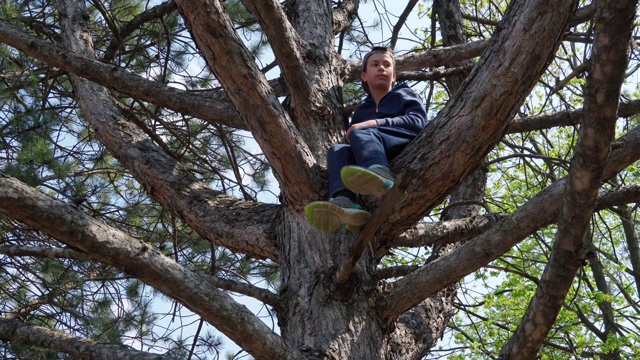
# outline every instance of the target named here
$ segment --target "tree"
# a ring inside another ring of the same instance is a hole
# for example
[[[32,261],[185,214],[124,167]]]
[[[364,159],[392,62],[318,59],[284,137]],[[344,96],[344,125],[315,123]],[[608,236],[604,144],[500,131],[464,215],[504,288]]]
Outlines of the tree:
[[[360,1],[254,1],[176,0],[147,8],[142,1],[3,2],[0,29],[3,73],[2,164],[0,188],[3,246],[3,314],[0,331],[8,356],[50,356],[50,351],[84,358],[193,357],[217,351],[218,339],[197,329],[192,343],[154,329],[161,314],[150,305],[149,288],[174,302],[173,315],[189,308],[200,324],[209,323],[256,359],[421,359],[434,348],[452,319],[454,305],[464,310],[452,323],[472,343],[466,355],[528,360],[540,353],[623,358],[637,350],[632,340],[637,333],[629,316],[637,316],[638,291],[630,290],[640,268],[634,224],[639,193],[635,178],[640,142],[634,115],[640,111],[634,90],[624,92],[637,68],[632,35],[636,2],[515,0],[504,4],[436,1],[423,39],[397,58],[398,78],[425,85],[428,110],[437,114],[414,142],[392,162],[397,184],[380,204],[367,203],[374,215],[361,232],[319,232],[307,224],[302,209],[308,202],[326,197],[325,153],[328,146],[342,140],[349,112],[359,97],[357,82],[362,63],[355,59],[371,44],[359,13]],[[456,286],[468,274],[484,277],[488,268],[502,271],[498,280],[488,283],[487,303],[510,291],[517,303],[478,313],[457,303]],[[278,332],[229,295],[229,291],[258,299],[277,317]],[[486,317],[482,327],[505,327],[501,332],[474,339],[460,315]],[[384,44],[395,45],[408,14],[419,4],[410,0]],[[277,203],[261,202],[270,169],[280,190]],[[431,248],[407,267],[403,248]],[[242,146],[247,131],[259,146],[259,155]],[[260,54],[267,45],[276,60],[262,65]],[[581,283],[596,284],[589,293],[571,287]],[[623,229],[627,245],[621,254],[618,239]],[[578,341],[596,335],[598,346]],[[583,308],[591,300],[601,311]],[[523,287],[512,276],[531,281]],[[615,276],[626,270],[630,279]]]

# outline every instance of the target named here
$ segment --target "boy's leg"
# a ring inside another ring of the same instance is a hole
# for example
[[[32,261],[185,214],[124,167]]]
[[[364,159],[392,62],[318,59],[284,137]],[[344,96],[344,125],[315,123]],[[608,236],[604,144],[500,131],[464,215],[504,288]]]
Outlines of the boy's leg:
[[[350,190],[363,195],[373,195],[381,199],[393,185],[394,177],[389,168],[389,160],[399,153],[417,134],[401,128],[391,127],[367,127],[353,130],[350,136],[351,149],[358,166],[346,166],[341,169],[341,178],[346,187]]]
[[[381,165],[373,165],[368,168],[353,165],[344,167],[341,172],[342,180],[347,187],[354,192],[363,195],[373,195],[381,200],[393,185],[395,180],[393,175],[388,168]]]
[[[328,231],[333,231],[344,226],[350,231],[357,231],[367,222],[371,215],[370,213],[362,209],[362,207],[346,197],[341,196],[325,201],[321,201],[313,202],[305,206],[305,216],[310,224],[319,230]]]
[[[319,201],[313,202],[305,206],[305,216],[310,224],[320,230],[327,231],[332,231],[344,226],[351,231],[358,231],[366,222],[370,216],[369,212],[362,210],[362,207],[355,202],[355,194],[349,190],[341,180],[340,170],[345,166],[356,163],[351,151],[351,147],[345,144],[333,145],[328,151],[327,158],[330,200],[326,201]]]
[[[345,166],[357,164],[355,158],[352,152],[351,146],[346,144],[338,144],[332,146],[328,149],[327,156],[328,179],[329,191],[329,199],[341,195],[355,201],[355,195],[349,190],[347,188],[341,179],[341,169]]]
[[[350,144],[355,163],[344,165],[356,165],[367,168],[373,165],[381,165],[390,169],[389,162],[405,148],[417,135],[411,131],[402,128],[386,126],[379,126],[377,127],[363,127],[354,129],[350,135]]]

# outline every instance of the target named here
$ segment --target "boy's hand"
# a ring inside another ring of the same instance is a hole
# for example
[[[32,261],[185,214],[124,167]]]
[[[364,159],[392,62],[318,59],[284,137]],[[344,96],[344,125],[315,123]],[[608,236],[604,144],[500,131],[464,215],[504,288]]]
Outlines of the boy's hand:
[[[348,129],[345,135],[345,136],[347,143],[350,143],[349,137],[351,132],[356,128],[363,127],[370,127],[379,126],[377,120],[373,119],[375,120],[369,120],[351,125]]]

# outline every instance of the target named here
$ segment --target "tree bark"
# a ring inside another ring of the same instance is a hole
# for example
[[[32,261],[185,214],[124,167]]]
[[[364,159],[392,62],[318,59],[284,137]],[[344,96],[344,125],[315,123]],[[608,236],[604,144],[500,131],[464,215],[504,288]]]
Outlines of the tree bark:
[[[409,194],[404,206],[397,209],[381,229],[385,236],[394,237],[414,224],[461,183],[451,179],[463,179],[480,166],[486,154],[502,137],[509,123],[555,52],[571,14],[575,8],[576,1],[515,1],[510,4],[500,28],[496,33],[463,87],[420,135],[405,150],[393,165],[393,170],[399,174],[398,186]],[[546,49],[540,52],[542,43]],[[449,134],[456,134],[455,138]]]
[[[101,226],[87,216],[75,213],[73,218],[56,213],[61,219],[46,224],[40,223],[33,224],[37,228],[46,228],[51,236],[66,239],[67,243],[99,258],[101,262],[114,265],[131,273],[173,298],[178,299],[217,327],[238,344],[258,358],[266,359],[281,358],[296,358],[283,345],[281,339],[245,307],[236,303],[230,296],[211,286],[199,276],[165,257],[145,244],[133,241],[125,234]],[[104,88],[85,79],[72,75],[71,80],[85,114],[100,135],[107,137],[119,134],[126,135],[121,141],[130,141],[134,144],[138,141],[146,142],[144,138],[130,137],[130,133],[135,133],[132,128],[129,133],[119,132],[120,128],[107,126],[105,120],[123,123],[113,102]],[[86,11],[83,2],[76,3],[72,0],[62,0],[57,3],[60,8],[64,42],[73,50],[89,55],[93,53],[91,36],[88,30]],[[73,229],[71,233],[67,233],[63,230],[54,228],[60,225],[62,219],[69,223],[68,229]],[[15,183],[16,192],[29,190]],[[69,236],[75,236],[86,241],[69,241]],[[51,203],[50,208],[65,209],[59,204]],[[22,208],[24,216],[28,216],[30,208]],[[74,235],[75,231],[85,230],[86,234]],[[105,143],[112,144],[117,140],[107,138]],[[40,195],[40,202],[52,202]],[[34,204],[32,209],[37,211],[40,205]],[[123,144],[123,151],[132,147]],[[149,176],[152,171],[148,171],[141,176]],[[159,173],[155,178],[163,178]],[[52,216],[53,210],[46,215]],[[35,193],[31,197],[38,198]],[[156,154],[162,153],[156,150]]]
[[[546,337],[560,311],[578,270],[585,260],[588,246],[585,242],[585,236],[596,201],[598,190],[602,182],[604,170],[614,136],[621,85],[624,79],[631,33],[636,6],[636,2],[599,1],[597,5],[596,16],[596,26],[590,70],[587,80],[585,95],[585,113],[581,124],[578,143],[572,160],[562,206],[558,222],[558,230],[549,261],[546,266],[539,285],[526,313],[513,336],[501,352],[501,358],[513,360],[534,358],[541,344]]]
[[[471,240],[462,247],[435,261],[431,262],[409,275],[397,281],[393,285],[388,287],[386,318],[393,318],[413,307],[423,299],[434,294],[438,290],[461,279],[466,275],[480,268],[495,259],[536,230],[558,220],[561,207],[561,200],[567,179],[560,180],[544,189],[517,210],[506,219],[501,221],[487,231]],[[611,152],[602,177],[604,182],[640,158],[640,128],[635,128],[620,139],[621,147]],[[548,201],[554,198],[558,201]]]
[[[16,343],[36,346],[66,353],[73,356],[78,359],[99,360],[121,359],[144,360],[168,360],[173,359],[172,357],[138,351],[129,347],[122,345],[115,345],[103,344],[87,339],[83,339],[72,336],[64,332],[52,329],[30,325],[16,320],[8,320],[0,318],[0,339],[4,341],[11,341]]]
[[[344,62],[332,51],[335,13],[331,11],[330,2],[288,1],[286,12],[279,1],[244,1],[269,39],[282,69],[281,92],[261,73],[233,27],[219,0],[176,1],[207,63],[221,81],[229,96],[212,99],[155,85],[95,60],[83,6],[71,0],[61,0],[65,47],[46,44],[0,21],[0,40],[35,56],[40,56],[68,71],[85,116],[101,141],[160,205],[177,215],[203,238],[249,256],[277,261],[280,268],[280,294],[193,273],[138,240],[93,220],[73,206],[52,199],[0,173],[0,210],[86,253],[87,259],[120,268],[189,307],[258,359],[420,359],[437,342],[450,316],[456,281],[496,258],[537,229],[557,220],[563,187],[573,179],[558,181],[504,220],[476,226],[476,233],[463,234],[459,224],[457,238],[432,240],[443,244],[462,239],[470,241],[459,247],[438,247],[440,256],[394,284],[380,280],[376,267],[383,249],[366,248],[345,285],[334,283],[334,273],[354,247],[355,235],[344,230],[322,234],[306,223],[301,206],[326,194],[324,159],[327,146],[343,139],[342,82],[358,76],[361,64]],[[509,129],[531,129],[538,125],[510,122],[557,48],[576,1],[512,0],[504,20],[493,39],[398,58],[398,69],[414,69],[484,54],[463,87],[440,114],[392,166],[399,172],[399,186],[410,194],[408,200],[385,220],[376,240],[389,246],[416,245],[425,240],[418,227],[405,232],[467,178],[469,182],[450,198],[453,206],[459,200],[481,201],[485,178],[480,168],[486,154]],[[240,201],[210,189],[126,119],[102,84],[153,102],[151,94],[161,97],[159,104],[216,122],[250,130],[268,157],[283,192],[283,205],[267,205]],[[275,307],[281,332],[278,336],[255,316],[219,289],[229,289],[258,298]],[[640,128],[621,139],[606,168],[600,169],[605,180],[640,157]],[[446,219],[465,217],[476,221],[477,207],[465,205],[451,209]],[[80,254],[22,249],[23,253],[82,258]],[[554,124],[573,123],[580,113],[567,113]],[[603,104],[608,116],[618,105]],[[358,3],[342,2],[351,12]],[[459,78],[449,85],[454,90],[462,83]],[[596,206],[594,194],[590,194],[591,207]]]
[[[12,178],[0,175],[0,212],[9,213],[20,221],[88,254],[91,260],[112,266],[134,276],[187,306],[259,359],[289,358],[295,359],[283,345],[281,338],[270,329],[244,306],[240,305],[224,292],[209,285],[207,278],[185,268],[162,254],[144,242],[133,238],[122,232],[100,223],[72,206],[50,198],[36,190]]]

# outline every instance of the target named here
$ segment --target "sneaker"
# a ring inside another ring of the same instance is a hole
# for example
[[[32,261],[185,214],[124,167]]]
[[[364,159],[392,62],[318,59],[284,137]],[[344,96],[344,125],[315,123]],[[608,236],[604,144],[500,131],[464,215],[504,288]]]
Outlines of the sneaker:
[[[371,216],[369,212],[362,210],[361,206],[345,197],[340,196],[326,201],[322,201],[312,202],[304,207],[305,215],[309,223],[316,228],[323,231],[333,231],[344,225],[350,231],[358,231],[368,220]]]
[[[385,167],[380,165],[374,165],[368,168],[350,165],[351,166],[346,166],[341,169],[341,178],[346,187],[350,190],[361,195],[373,195],[382,200],[387,192],[394,184],[395,180],[392,173]]]

